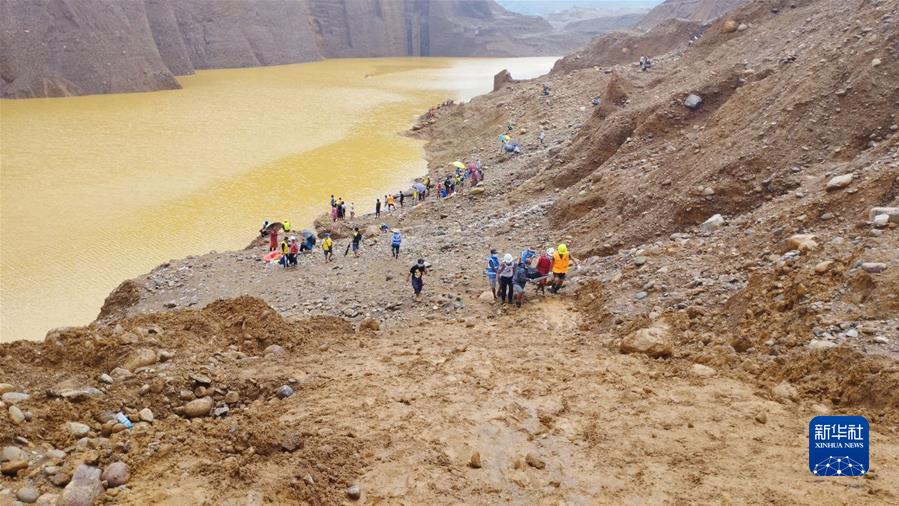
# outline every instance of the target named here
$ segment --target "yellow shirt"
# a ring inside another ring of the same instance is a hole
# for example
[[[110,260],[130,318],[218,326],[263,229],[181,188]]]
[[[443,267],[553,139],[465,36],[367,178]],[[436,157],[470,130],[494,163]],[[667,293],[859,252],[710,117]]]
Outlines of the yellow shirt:
[[[566,274],[569,267],[570,259],[570,254],[561,255],[556,251],[553,256],[552,273]]]
[[[325,238],[322,243],[322,246],[323,250],[328,250],[332,249],[333,242],[331,238]]]

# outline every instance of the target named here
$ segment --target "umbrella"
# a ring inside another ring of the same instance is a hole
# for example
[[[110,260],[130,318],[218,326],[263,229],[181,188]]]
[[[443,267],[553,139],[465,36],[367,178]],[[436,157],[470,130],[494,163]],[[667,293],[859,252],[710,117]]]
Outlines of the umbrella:
[[[420,193],[422,193],[426,192],[426,186],[419,182],[413,183],[413,187]]]
[[[308,230],[303,230],[302,234],[304,238],[307,238],[311,236],[315,236],[315,233],[307,229]]]
[[[456,167],[461,169],[465,169],[466,167],[466,165],[460,161],[456,161],[451,164]]]

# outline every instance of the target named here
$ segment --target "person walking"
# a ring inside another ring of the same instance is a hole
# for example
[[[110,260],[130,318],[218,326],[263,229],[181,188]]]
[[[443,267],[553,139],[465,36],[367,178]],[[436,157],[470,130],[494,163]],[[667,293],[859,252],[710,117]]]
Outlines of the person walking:
[[[398,259],[400,251],[401,241],[402,243],[402,238],[401,234],[399,230],[394,229],[392,234],[391,243],[392,255],[394,259]]]
[[[386,196],[386,202],[388,211],[392,211],[395,210],[395,200],[394,195],[390,194]]]
[[[493,295],[494,301],[497,297],[497,273],[500,266],[500,262],[497,251],[496,249],[491,249],[490,254],[487,260],[487,264],[485,273]]]
[[[354,202],[351,202],[349,207],[350,211],[350,216],[351,220],[354,220],[355,216],[355,206]]]
[[[324,256],[326,263],[331,262],[333,255],[333,241],[330,234],[326,234],[324,239],[322,242],[322,248]]]
[[[547,283],[547,279],[552,268],[553,255],[556,251],[552,248],[548,248],[543,256],[542,254],[537,261],[536,270],[540,277],[536,284],[536,292],[543,294],[545,294],[545,287]]]
[[[399,194],[399,203],[401,208],[405,207],[404,206],[404,202],[405,198],[404,193],[402,190]]]
[[[423,287],[423,276],[428,273],[428,271],[424,259],[420,258],[411,268],[407,277],[407,281],[411,280],[411,284],[413,289],[415,301],[420,302],[421,298],[421,294]]]
[[[354,254],[354,257],[358,257],[361,244],[363,237],[358,227],[354,227],[354,231],[352,236],[351,247]],[[346,251],[345,254],[346,257]]]
[[[512,289],[514,270],[514,260],[512,255],[507,253],[504,257],[502,262],[499,267],[497,275],[499,282],[499,297],[502,304],[510,303],[511,304],[513,300],[513,287]]]
[[[375,211],[376,217],[380,217],[381,213],[381,200],[378,198],[376,201]]]
[[[553,279],[553,284],[550,290],[553,293],[558,293],[564,283],[571,261],[579,268],[579,262],[571,256],[567,247],[565,244],[559,244],[553,257],[552,267]]]

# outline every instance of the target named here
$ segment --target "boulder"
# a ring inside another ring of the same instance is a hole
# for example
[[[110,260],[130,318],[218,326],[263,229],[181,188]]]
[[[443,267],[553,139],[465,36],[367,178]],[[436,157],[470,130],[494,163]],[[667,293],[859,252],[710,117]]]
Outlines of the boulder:
[[[825,188],[827,192],[838,190],[846,187],[850,185],[853,181],[854,175],[850,173],[834,177],[829,180],[826,184]]]
[[[691,93],[684,99],[683,104],[686,107],[691,110],[695,110],[699,108],[702,103],[702,99],[699,95]]]
[[[815,240],[815,236],[811,234],[796,234],[787,239],[787,250],[797,250],[801,252],[807,252],[816,250],[818,248],[818,244]]]
[[[157,356],[154,350],[146,348],[138,348],[129,354],[123,362],[121,367],[132,372],[139,368],[149,366],[155,364],[157,361]]]
[[[14,405],[8,407],[8,411],[11,421],[15,424],[20,424],[22,423],[27,419],[21,409]]]
[[[726,20],[722,26],[721,31],[724,33],[732,33],[738,30],[739,25],[736,21],[732,20]]]
[[[90,432],[90,427],[85,424],[77,422],[66,422],[66,430],[75,437],[78,438],[82,437],[86,435]]]
[[[485,290],[480,294],[478,298],[480,301],[487,302],[493,302],[495,298],[491,290]]]
[[[879,215],[887,215],[889,221],[895,223],[899,223],[899,207],[875,207],[870,209],[868,214],[869,220],[873,222]]]
[[[886,263],[872,262],[865,262],[860,265],[863,271],[870,273],[879,273],[885,271],[887,267]]]
[[[183,406],[183,414],[188,417],[191,418],[199,417],[208,415],[214,404],[212,397],[203,397],[203,398],[192,400]]]
[[[625,337],[621,342],[619,348],[622,353],[641,353],[655,358],[662,357],[669,357],[673,355],[673,346],[669,334],[669,328],[665,325],[655,325],[650,327],[641,329],[634,332]]]
[[[890,216],[886,214],[880,214],[875,216],[873,220],[873,225],[878,228],[884,228],[888,226],[890,220]]]
[[[831,341],[815,339],[810,341],[808,346],[810,350],[815,351],[821,351],[836,347],[838,345]]]
[[[0,397],[4,403],[12,405],[29,400],[32,397],[28,394],[19,392],[8,392],[3,394]]]
[[[107,482],[108,487],[118,487],[124,485],[130,477],[130,470],[128,465],[120,461],[113,463],[106,467],[101,476],[101,480]]]
[[[704,232],[710,232],[718,229],[724,226],[726,222],[723,217],[719,214],[715,214],[709,218],[704,222],[700,225],[700,229]]]
[[[772,392],[776,397],[787,400],[794,400],[798,399],[799,395],[798,391],[793,385],[788,382],[782,382],[773,388]]]
[[[708,377],[713,376],[717,373],[715,369],[705,365],[701,364],[694,364],[691,369],[693,374],[702,377]]]
[[[76,469],[71,479],[65,488],[59,500],[59,506],[92,506],[103,495],[104,491],[101,481],[101,471],[97,468],[83,464],[80,464]]]

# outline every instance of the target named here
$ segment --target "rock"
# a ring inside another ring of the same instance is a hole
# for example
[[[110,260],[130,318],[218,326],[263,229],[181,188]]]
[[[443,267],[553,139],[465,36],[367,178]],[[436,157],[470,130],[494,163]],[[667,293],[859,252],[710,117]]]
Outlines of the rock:
[[[539,469],[544,469],[546,465],[544,461],[534,452],[528,452],[525,458],[525,462],[532,467]]]
[[[826,260],[821,262],[816,265],[814,269],[816,273],[821,274],[825,273],[830,269],[834,262],[830,260]]]
[[[118,379],[122,379],[127,378],[133,376],[133,373],[126,369],[121,367],[118,367],[113,369],[110,373],[111,377]]]
[[[104,492],[100,477],[102,472],[94,467],[83,464],[80,464],[76,469],[70,481],[63,491],[59,501],[59,506],[91,506],[97,501]]]
[[[103,373],[98,378],[99,381],[106,384],[112,384],[114,380],[113,379],[109,374]]]
[[[228,391],[224,397],[224,402],[229,404],[233,404],[239,402],[240,398],[239,393],[236,391]]]
[[[815,236],[811,234],[796,234],[787,239],[787,250],[797,250],[802,252],[815,251],[818,247],[818,243],[814,240]]]
[[[94,398],[104,396],[103,392],[96,388],[88,386],[78,386],[74,381],[66,380],[56,385],[48,390],[48,394],[55,397],[60,397],[73,402],[82,401],[90,398]]]
[[[669,328],[665,325],[657,325],[641,329],[634,332],[625,337],[621,342],[619,348],[622,353],[642,353],[654,358],[663,357],[670,357],[673,353],[673,346],[669,337]]]
[[[282,346],[276,344],[272,344],[265,348],[263,352],[264,355],[272,355],[279,356],[284,354],[286,352]]]
[[[715,369],[705,365],[701,364],[694,364],[691,369],[692,373],[698,376],[703,377],[708,377],[713,376],[717,373]]]
[[[24,460],[28,458],[25,452],[19,448],[15,446],[5,446],[0,453],[0,462],[3,462],[17,460]]]
[[[482,466],[481,462],[481,458],[479,452],[472,452],[470,458],[469,465],[471,468],[480,469]]]
[[[880,58],[873,58],[871,61],[871,65],[872,67],[876,67],[880,66],[882,62]]]
[[[155,364],[157,361],[157,356],[154,350],[146,348],[139,348],[133,351],[123,362],[121,366],[128,371],[133,372],[137,369]]]
[[[748,25],[742,23],[738,25],[737,30],[737,31],[741,32],[746,30],[748,29]]]
[[[40,492],[35,488],[31,486],[26,486],[19,489],[16,494],[17,499],[22,502],[30,504],[36,502],[39,496],[40,496]]]
[[[644,256],[638,256],[633,259],[634,264],[637,266],[642,266],[647,263],[647,258]]]
[[[145,422],[152,423],[154,420],[154,414],[150,408],[144,408],[139,411],[138,415],[140,420]]]
[[[71,479],[71,474],[64,472],[58,472],[52,475],[51,475],[49,479],[51,483],[58,487],[63,487],[67,485]]]
[[[6,383],[0,383],[0,395],[15,391],[16,389],[13,385]]]
[[[158,360],[161,361],[166,361],[170,360],[174,357],[174,353],[170,351],[164,350],[160,350],[157,355],[158,355]]]
[[[877,336],[874,338],[874,342],[881,344],[889,344],[890,340],[887,337],[883,336]]]
[[[357,485],[352,485],[346,489],[346,493],[348,497],[352,500],[358,500],[361,496],[361,488]]]
[[[761,424],[766,424],[767,422],[767,414],[763,411],[759,411],[754,417],[755,421],[756,421]]]
[[[852,183],[854,175],[852,173],[833,177],[827,182],[825,187],[826,191],[833,191],[838,190],[844,188],[848,186]]]
[[[886,263],[870,262],[865,262],[860,265],[863,271],[870,273],[879,273],[885,271],[887,267]]]
[[[35,504],[38,506],[57,506],[59,502],[59,495],[51,493],[46,493],[39,496]]]
[[[878,228],[884,228],[888,226],[890,220],[890,216],[886,214],[879,214],[874,217],[873,221],[873,225]]]
[[[815,339],[810,341],[808,346],[810,350],[815,351],[821,351],[836,347],[838,345],[834,342],[823,340],[819,340]]]
[[[810,407],[814,413],[819,416],[826,416],[831,414],[831,410],[829,407],[822,404],[814,404]]]
[[[722,26],[721,31],[724,33],[730,33],[734,32],[738,29],[738,25],[736,21],[732,20],[727,20]]]
[[[683,105],[689,109],[694,110],[698,109],[702,103],[702,99],[699,95],[691,93],[683,100]]]
[[[359,331],[367,330],[374,331],[380,331],[380,324],[378,320],[372,318],[368,318],[361,321],[358,328]]]
[[[1,395],[0,397],[3,402],[9,405],[12,405],[29,400],[32,397],[28,394],[19,392],[8,392]]]
[[[639,292],[635,294],[635,299],[638,300],[642,300],[648,297],[648,293],[645,291],[639,291]]]
[[[726,222],[723,217],[719,214],[715,214],[709,218],[704,222],[700,225],[700,229],[704,232],[710,232],[718,229],[724,226]]]
[[[199,374],[190,374],[189,377],[195,384],[206,386],[210,385],[213,381],[207,376]]]
[[[87,435],[90,431],[90,427],[85,424],[77,422],[66,422],[66,428],[68,432],[77,438]]]
[[[485,290],[479,295],[478,300],[482,301],[483,302],[493,302],[495,299],[491,290]]]
[[[108,487],[118,487],[124,485],[130,477],[130,470],[128,465],[123,462],[119,461],[113,463],[106,467],[101,476],[101,480],[107,482]]]
[[[212,397],[203,397],[203,398],[192,400],[183,406],[183,411],[184,415],[190,418],[200,417],[208,415],[214,404]]]
[[[877,216],[884,214],[888,216],[890,222],[899,223],[899,207],[874,207],[869,210],[869,220],[874,221]]]
[[[279,399],[284,399],[293,395],[295,391],[288,385],[282,385],[277,389],[276,394]]]
[[[788,382],[782,382],[776,386],[772,389],[772,393],[777,397],[786,400],[797,400],[799,396],[798,391],[795,387]]]
[[[19,470],[26,469],[28,466],[28,461],[24,460],[13,460],[5,462],[0,465],[0,474],[8,476],[15,476]]]
[[[21,409],[14,405],[10,405],[8,409],[9,416],[13,423],[17,425],[23,423],[26,419],[25,414],[21,410]]]
[[[485,193],[485,188],[481,186],[477,186],[479,187],[476,187],[466,191],[465,193],[472,196],[481,195]]]

